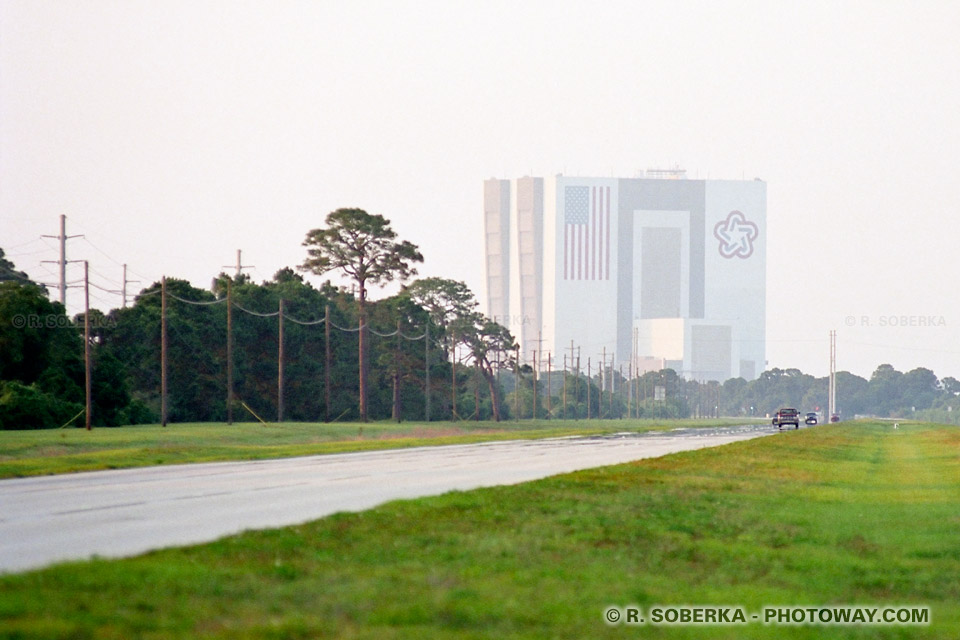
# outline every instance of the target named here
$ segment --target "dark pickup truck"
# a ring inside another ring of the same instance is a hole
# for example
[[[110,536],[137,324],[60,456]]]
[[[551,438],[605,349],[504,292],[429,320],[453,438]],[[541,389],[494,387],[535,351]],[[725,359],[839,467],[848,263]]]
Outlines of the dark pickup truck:
[[[782,430],[785,425],[793,425],[795,429],[799,428],[800,419],[798,410],[794,408],[781,408],[775,415],[772,421],[772,424]]]

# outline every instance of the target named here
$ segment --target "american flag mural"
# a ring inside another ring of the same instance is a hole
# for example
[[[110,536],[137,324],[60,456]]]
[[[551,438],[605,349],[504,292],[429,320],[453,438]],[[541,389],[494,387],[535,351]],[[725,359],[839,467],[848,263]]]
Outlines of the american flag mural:
[[[610,280],[610,187],[566,186],[565,191],[564,223],[563,280]]]

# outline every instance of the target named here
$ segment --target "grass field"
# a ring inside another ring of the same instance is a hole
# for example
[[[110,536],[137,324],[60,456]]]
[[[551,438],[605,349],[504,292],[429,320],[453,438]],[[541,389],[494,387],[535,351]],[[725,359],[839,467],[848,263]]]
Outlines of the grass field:
[[[555,477],[535,482],[393,503],[359,514],[341,514],[300,526],[240,535],[202,546],[160,551],[133,559],[74,563],[21,575],[0,577],[0,638],[452,638],[960,638],[960,429],[920,424],[855,423],[789,432],[725,446]],[[772,605],[930,606],[929,626],[766,626],[756,623],[734,626],[606,626],[602,616],[609,605],[694,604],[740,606],[750,613]]]
[[[511,422],[418,422],[336,423],[283,423],[266,425],[258,423],[201,423],[139,426],[118,428],[42,430],[32,431],[0,431],[0,478],[180,463],[259,459],[377,449],[446,444],[460,444],[499,439],[536,438],[621,431],[644,431],[682,426],[706,426],[743,423],[741,419],[661,421],[647,420],[579,420],[546,420]]]

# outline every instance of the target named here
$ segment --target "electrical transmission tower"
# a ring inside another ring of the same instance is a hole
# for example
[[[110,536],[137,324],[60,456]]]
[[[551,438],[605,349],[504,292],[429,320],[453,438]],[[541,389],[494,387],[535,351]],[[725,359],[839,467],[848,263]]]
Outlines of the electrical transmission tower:
[[[68,262],[66,258],[66,241],[69,239],[83,237],[82,235],[66,236],[66,215],[60,215],[60,232],[58,236],[44,235],[40,237],[57,239],[60,244],[60,258],[56,261],[41,261],[45,263],[54,263],[59,265],[60,269],[60,280],[59,287],[61,304],[66,308],[66,291],[67,287],[66,280],[66,266]]]

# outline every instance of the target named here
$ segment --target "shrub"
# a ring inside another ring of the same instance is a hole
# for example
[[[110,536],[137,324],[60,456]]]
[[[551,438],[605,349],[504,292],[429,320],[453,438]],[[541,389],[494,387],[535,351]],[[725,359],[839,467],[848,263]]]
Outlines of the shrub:
[[[34,384],[28,385],[15,381],[0,381],[0,429],[7,430],[56,428],[61,426],[82,410],[83,405],[63,400],[57,396],[42,391]]]

